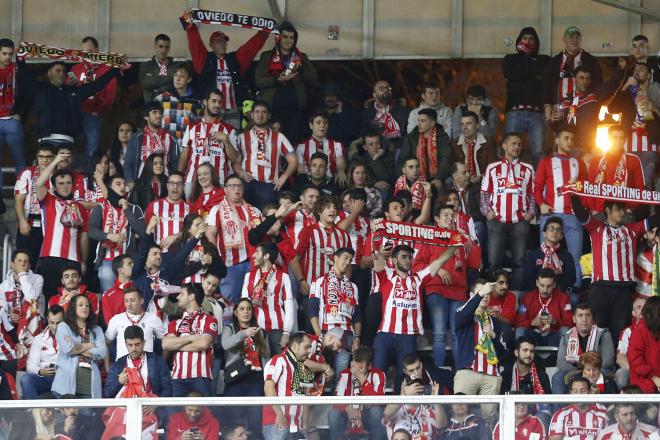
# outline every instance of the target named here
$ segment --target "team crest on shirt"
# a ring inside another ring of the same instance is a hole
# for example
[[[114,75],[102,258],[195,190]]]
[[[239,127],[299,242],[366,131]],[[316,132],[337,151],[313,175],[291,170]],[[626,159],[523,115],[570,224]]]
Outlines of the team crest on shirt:
[[[216,331],[218,327],[216,323],[211,323],[210,326],[211,330]]]

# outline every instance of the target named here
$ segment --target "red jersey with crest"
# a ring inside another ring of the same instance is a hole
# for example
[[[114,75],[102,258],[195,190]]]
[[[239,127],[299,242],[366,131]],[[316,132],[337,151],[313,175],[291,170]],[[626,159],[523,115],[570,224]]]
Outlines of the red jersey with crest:
[[[424,333],[422,322],[422,295],[421,291],[423,283],[428,281],[431,277],[430,270],[426,268],[401,278],[394,269],[386,268],[376,275],[382,295],[382,320],[378,331],[382,332],[406,335],[419,335]]]

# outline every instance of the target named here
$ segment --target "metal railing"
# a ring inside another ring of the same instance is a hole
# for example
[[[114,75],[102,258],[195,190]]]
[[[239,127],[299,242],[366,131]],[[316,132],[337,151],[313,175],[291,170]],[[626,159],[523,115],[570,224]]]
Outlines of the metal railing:
[[[12,254],[11,235],[8,233],[6,233],[3,240],[3,244],[2,267],[2,272],[0,277],[4,282],[4,278],[8,272]]]
[[[607,395],[508,395],[480,396],[367,396],[345,397],[332,396],[314,397],[208,397],[191,399],[186,397],[172,398],[99,399],[73,400],[24,400],[0,402],[0,409],[59,408],[93,408],[122,407],[126,408],[127,440],[137,440],[141,439],[142,421],[142,408],[146,406],[155,407],[166,407],[191,405],[227,407],[234,406],[293,405],[329,405],[366,404],[375,405],[398,404],[439,404],[446,405],[459,403],[472,404],[498,404],[499,410],[500,440],[515,438],[515,405],[519,403],[529,403],[533,404],[544,403],[567,404],[572,403],[660,403],[660,395],[621,394]]]

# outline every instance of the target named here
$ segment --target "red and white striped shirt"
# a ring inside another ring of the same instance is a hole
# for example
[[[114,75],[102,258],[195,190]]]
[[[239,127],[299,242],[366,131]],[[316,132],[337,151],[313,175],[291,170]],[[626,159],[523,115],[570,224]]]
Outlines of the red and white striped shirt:
[[[79,203],[73,200],[65,201],[48,192],[45,197],[41,202],[42,225],[44,236],[40,257],[57,257],[79,262],[82,260],[81,248],[81,234],[88,232],[88,211]],[[70,212],[77,211],[76,216],[82,219],[82,226],[65,226],[62,222],[62,216],[65,210]]]
[[[361,253],[361,257],[369,257],[373,255],[375,251],[379,250],[387,241],[392,242],[394,248],[399,245],[407,245],[417,251],[417,247],[414,242],[389,238],[384,240],[383,236],[378,236],[374,239],[372,232],[369,232],[365,240]],[[380,292],[379,279],[376,272],[372,271],[372,276],[371,293]],[[387,259],[386,264],[388,268],[394,269],[394,263],[389,259]]]
[[[533,193],[534,171],[531,165],[516,160],[509,162],[504,159],[502,161],[491,163],[487,168],[482,179],[481,192],[490,194],[489,203],[489,208],[494,210],[498,221],[509,224],[522,221],[524,214],[534,208],[529,204],[533,202]]]
[[[557,102],[560,102],[569,97],[573,97],[576,89],[576,79],[574,75],[574,70],[581,65],[581,58],[582,50],[574,58],[573,64],[573,68],[571,71],[569,76],[560,77],[558,84],[557,95]],[[567,56],[566,52],[562,52],[562,68],[567,60]],[[561,74],[561,69],[560,70],[560,76]]]
[[[172,379],[212,378],[213,349],[212,346],[208,349],[194,352],[174,351],[173,367],[171,374]],[[169,322],[166,336],[196,336],[200,337],[205,334],[209,335],[215,340],[218,336],[218,323],[214,316],[201,311],[193,313],[184,312],[183,317],[175,321]]]
[[[586,179],[587,171],[583,161],[571,156],[557,153],[551,156],[547,156],[540,160],[536,173],[534,184],[534,194],[537,205],[545,204],[550,206],[554,213],[569,214],[573,214],[571,203],[570,195],[562,195],[561,190],[563,186],[574,180],[582,180]]]
[[[485,374],[491,376],[500,376],[496,365],[489,364],[487,361],[487,355],[483,353],[478,350],[475,350],[475,356],[471,367],[474,372],[479,373]],[[478,322],[474,322],[474,345],[476,346],[479,342],[483,334],[483,330],[481,324]],[[492,319],[489,318],[491,325],[491,329],[493,326]]]
[[[526,415],[516,427],[516,440],[546,440],[546,430],[545,426],[541,420],[535,416],[531,415]]]
[[[559,409],[553,416],[550,425],[548,436],[561,435],[563,439],[596,440],[600,431],[606,426],[608,421],[606,413],[595,405],[591,405],[583,412],[579,410],[575,404]]]
[[[222,96],[220,104],[221,109],[228,110],[236,108],[235,95],[231,72],[227,63],[224,58],[217,58],[216,75],[216,88],[222,92]]]
[[[313,137],[308,139],[296,147],[296,154],[299,164],[303,165],[305,174],[309,174],[310,170],[310,163],[312,155],[317,152],[321,152],[327,155],[329,160],[327,171],[327,177],[331,178],[335,176],[337,169],[337,163],[340,157],[344,157],[344,147],[340,142],[326,138],[319,140]]]
[[[355,220],[348,231],[349,235],[351,239],[352,247],[355,250],[355,254],[351,264],[360,264],[365,241],[370,231],[370,219],[363,215],[359,215]],[[334,223],[338,223],[342,221],[351,214],[344,210],[340,210]]]
[[[207,123],[200,119],[186,129],[182,142],[183,148],[191,148],[186,169],[184,182],[191,184],[196,177],[196,172],[197,168],[201,163],[208,162],[212,164],[218,174],[220,183],[224,185],[225,180],[230,173],[230,161],[226,155],[225,148],[234,148],[240,152],[240,147],[239,140],[233,127],[219,120],[212,123]],[[212,139],[211,135],[217,132],[223,132],[227,134],[230,140],[233,145],[225,145],[221,142]]]
[[[296,210],[287,215],[282,221],[293,244],[294,248],[297,248],[299,241],[299,237],[300,233],[304,227],[316,225],[318,221],[314,213],[302,208],[303,209]]]
[[[118,256],[126,253],[130,237],[128,237],[128,220],[122,209],[114,207],[105,200],[102,204],[102,220],[101,229],[105,234],[114,233],[123,233],[126,238],[122,243],[116,243],[106,239],[97,245],[104,247],[106,251],[103,259],[107,261],[112,261]]]
[[[171,202],[166,198],[161,198],[153,201],[149,204],[145,213],[145,221],[147,225],[153,216],[159,217],[159,221],[154,232],[154,240],[159,246],[166,237],[180,233],[182,229],[184,217],[190,213],[190,205],[183,200],[176,202]],[[163,249],[164,253],[168,249]]]
[[[326,229],[321,223],[315,224],[317,225],[305,227],[300,234],[296,253],[301,259],[301,267],[307,283],[311,286],[314,280],[325,275],[330,269],[332,265],[335,250],[342,247],[351,247],[351,240],[348,233],[334,226]]]
[[[165,164],[170,164],[172,152],[176,150],[177,146],[177,140],[171,135],[169,131],[164,128],[160,128],[156,130],[152,130],[146,125],[142,132],[142,145],[140,145],[140,162],[137,177],[139,178],[149,157],[156,152],[164,152],[165,156]],[[167,167],[166,165],[165,170],[166,175],[168,172]]]
[[[353,332],[353,316],[358,305],[358,290],[356,285],[350,281],[346,274],[341,277],[336,276],[337,284],[334,291],[329,288],[330,272],[329,273],[316,279],[310,286],[309,299],[315,298],[319,300],[319,311],[318,318],[321,329],[324,333],[332,328],[338,327],[344,330]]]
[[[638,152],[654,152],[658,151],[658,146],[652,143],[649,137],[648,132],[645,128],[632,128],[629,136],[625,144],[625,151],[629,153]]]
[[[378,368],[372,367],[367,374],[366,379],[363,383],[358,386],[353,381],[353,376],[349,367],[341,372],[337,381],[336,392],[336,396],[353,396],[357,395],[368,396],[384,395],[384,390],[386,381],[384,372]]]
[[[285,136],[281,133],[269,129],[264,131],[259,131],[254,128],[240,135],[240,143],[242,150],[243,161],[242,166],[244,170],[252,175],[253,179],[259,182],[274,183],[279,179],[282,163],[281,159],[286,157],[294,153],[293,147]]]
[[[277,397],[299,395],[292,390],[293,378],[295,368],[291,361],[287,358],[286,351],[272,357],[266,364],[264,368],[264,381],[271,380],[276,384]],[[282,404],[281,409],[286,418],[289,426],[301,426],[303,407],[299,405],[283,406]],[[276,423],[276,414],[270,405],[263,405],[262,422],[263,426]]]
[[[634,265],[637,243],[637,236],[647,231],[646,221],[641,221],[617,227],[613,227],[590,217],[584,227],[591,237],[593,261],[593,282],[601,281],[630,282],[635,282]]]
[[[36,182],[40,175],[40,171],[38,166],[34,166],[23,169],[18,176],[14,188],[14,195],[21,194],[25,195],[24,207],[24,212],[26,219],[31,215],[34,216],[41,214],[39,202],[36,193]],[[39,219],[28,220],[29,224],[34,227],[41,227],[41,223]],[[45,186],[49,189],[51,188],[50,180],[48,180]]]
[[[382,298],[382,320],[378,331],[382,332],[406,335],[419,335],[424,333],[422,322],[422,284],[432,277],[427,267],[416,273],[411,273],[404,278],[400,277],[394,269],[386,268],[382,271],[376,273]]]
[[[617,353],[620,353],[626,355],[628,350],[631,335],[637,324],[637,322],[634,317],[633,320],[629,326],[627,327],[620,333],[619,340],[617,347]]]
[[[240,222],[238,225],[233,225],[233,219],[222,221],[223,212],[221,205],[217,205],[212,208],[207,217],[207,225],[217,227],[216,244],[219,252],[227,267],[231,267],[240,263],[248,259],[251,253],[248,246],[249,242],[248,236],[249,230],[258,225],[262,220],[261,211],[245,202],[240,205],[232,206]],[[228,232],[235,232],[242,235],[243,239],[243,245],[229,248],[225,245],[225,227],[233,230]]]
[[[658,429],[654,426],[637,421],[635,428],[631,433],[629,433],[622,431],[618,423],[613,424],[603,429],[598,437],[598,440],[635,440],[652,439],[658,438],[657,435],[653,435]]]
[[[264,273],[258,268],[252,270],[245,275],[241,296],[246,297],[251,299],[253,303],[258,325],[267,332],[274,329],[283,330],[290,332],[293,324],[294,312],[284,307],[286,301],[293,301],[293,297],[289,275],[278,265],[272,266],[272,272]],[[267,277],[263,283],[262,292],[258,292],[257,285],[266,277]],[[294,305],[289,302],[289,307]]]
[[[419,405],[415,406],[403,404],[398,410],[392,419],[385,425],[387,432],[387,438],[392,438],[395,431],[399,429],[404,429],[409,433],[414,440],[433,440],[439,429],[437,423],[435,409],[433,405]]]

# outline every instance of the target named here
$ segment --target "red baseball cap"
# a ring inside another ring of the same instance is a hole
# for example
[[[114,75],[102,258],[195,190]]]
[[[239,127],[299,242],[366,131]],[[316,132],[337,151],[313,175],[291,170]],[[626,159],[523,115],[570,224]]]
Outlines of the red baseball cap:
[[[229,42],[229,38],[224,32],[220,31],[215,31],[210,35],[209,42],[212,43],[216,40],[219,40],[224,39]]]

